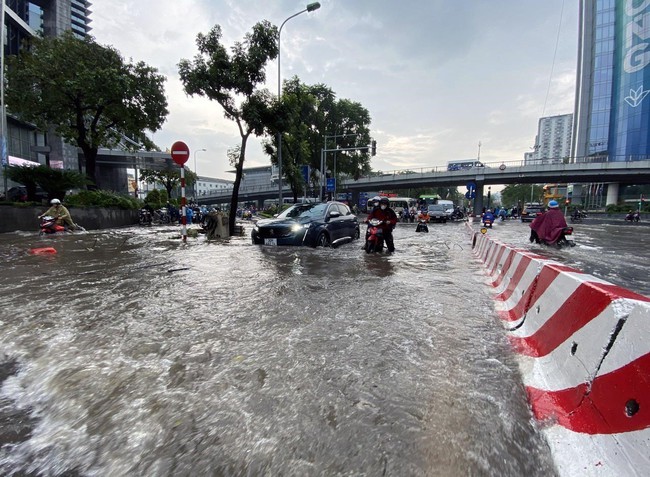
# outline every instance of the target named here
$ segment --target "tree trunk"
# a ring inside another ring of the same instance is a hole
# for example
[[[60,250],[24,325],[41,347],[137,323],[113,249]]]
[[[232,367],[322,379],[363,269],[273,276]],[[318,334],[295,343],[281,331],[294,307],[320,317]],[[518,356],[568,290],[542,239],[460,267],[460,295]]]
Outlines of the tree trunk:
[[[98,149],[91,147],[82,147],[81,148],[83,152],[86,165],[86,175],[91,183],[87,185],[87,190],[94,190],[98,189],[96,177],[96,161]]]
[[[242,140],[241,145],[239,158],[236,165],[235,164],[236,174],[231,199],[229,217],[229,230],[230,236],[234,234],[237,210],[239,189],[243,173],[243,166],[245,158],[246,145],[248,137],[248,134],[242,136]]]

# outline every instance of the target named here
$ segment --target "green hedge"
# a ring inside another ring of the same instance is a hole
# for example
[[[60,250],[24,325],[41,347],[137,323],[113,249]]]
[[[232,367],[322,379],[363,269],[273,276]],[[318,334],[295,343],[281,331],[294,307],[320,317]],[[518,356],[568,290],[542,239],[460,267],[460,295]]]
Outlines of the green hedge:
[[[78,193],[67,196],[64,203],[66,206],[83,207],[116,207],[122,209],[138,209],[142,207],[143,203],[142,201],[133,197],[115,193],[110,191],[96,190],[93,191],[85,190]]]
[[[610,204],[606,206],[606,212],[611,214],[612,213],[627,213],[631,210],[633,211],[637,210],[638,206],[638,202],[636,203],[614,204]],[[642,202],[641,208],[641,212],[650,212],[650,203],[646,202]]]

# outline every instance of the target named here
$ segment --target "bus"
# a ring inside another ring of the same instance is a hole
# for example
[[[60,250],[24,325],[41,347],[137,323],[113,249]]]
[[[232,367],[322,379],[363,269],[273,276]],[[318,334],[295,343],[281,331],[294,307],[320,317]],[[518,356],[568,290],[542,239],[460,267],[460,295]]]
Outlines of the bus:
[[[430,205],[437,204],[440,199],[441,199],[440,195],[436,194],[432,195],[428,195],[424,194],[426,195],[420,195],[419,197],[419,201],[417,201],[421,204],[425,202],[427,207]]]
[[[366,209],[369,214],[372,211],[376,202],[380,199],[386,197],[389,201],[389,207],[395,211],[398,216],[405,209],[417,204],[417,200],[412,198],[404,197],[397,197],[375,196],[374,198],[368,199]]]
[[[408,209],[412,206],[416,204],[416,200],[412,198],[402,197],[388,197],[389,201],[389,207],[393,209],[396,213],[399,216],[404,209]]]
[[[479,167],[484,167],[484,165],[479,161],[475,159],[468,159],[470,160],[465,160],[449,161],[447,167],[447,171],[453,171],[466,170]]]

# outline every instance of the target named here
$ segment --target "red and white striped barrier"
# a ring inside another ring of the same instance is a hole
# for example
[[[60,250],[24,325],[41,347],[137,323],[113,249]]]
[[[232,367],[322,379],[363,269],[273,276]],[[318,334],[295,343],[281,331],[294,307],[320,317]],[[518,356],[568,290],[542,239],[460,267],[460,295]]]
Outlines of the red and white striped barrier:
[[[503,244],[485,235],[473,232],[473,254],[485,264],[490,284],[494,288],[497,311],[507,331],[509,339],[519,356],[520,367],[534,416],[541,422],[559,471],[563,475],[625,476],[650,474],[650,298],[630,291],[541,256]]]

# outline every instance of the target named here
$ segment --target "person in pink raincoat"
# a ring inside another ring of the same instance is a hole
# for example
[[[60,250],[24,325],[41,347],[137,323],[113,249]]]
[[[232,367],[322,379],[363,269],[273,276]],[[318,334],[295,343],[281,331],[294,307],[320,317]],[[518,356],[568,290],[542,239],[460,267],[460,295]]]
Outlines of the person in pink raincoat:
[[[565,218],[563,212],[559,209],[559,205],[557,201],[551,200],[548,205],[548,210],[540,216],[536,217],[530,225],[531,231],[530,242],[536,241],[537,243],[544,242],[550,245],[555,243],[559,238],[563,229],[568,226]]]

